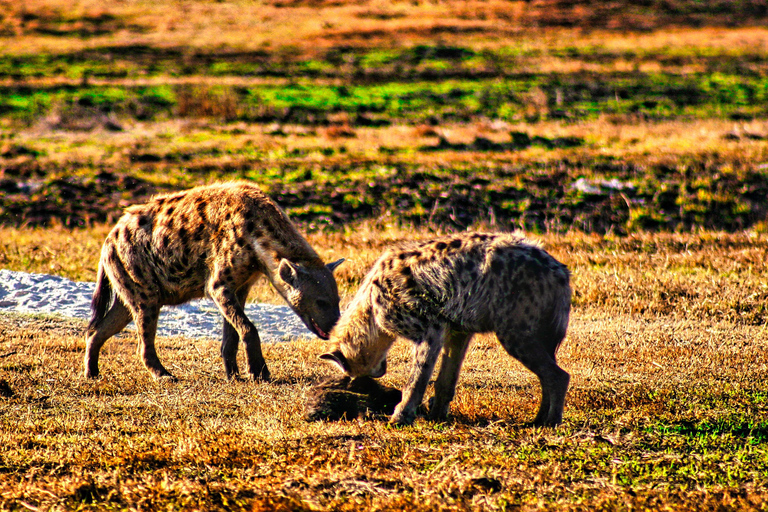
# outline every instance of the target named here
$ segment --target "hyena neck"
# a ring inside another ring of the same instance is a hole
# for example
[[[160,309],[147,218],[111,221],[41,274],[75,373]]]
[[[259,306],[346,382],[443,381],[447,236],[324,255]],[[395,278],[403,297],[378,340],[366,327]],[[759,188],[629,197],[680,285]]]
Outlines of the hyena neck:
[[[287,299],[288,290],[284,285],[278,274],[281,261],[286,260],[297,266],[301,266],[309,270],[323,268],[324,264],[320,257],[303,237],[294,230],[295,237],[288,238],[284,232],[279,238],[261,239],[253,245],[264,267],[264,272],[271,283],[282,296]]]
[[[269,267],[276,270],[282,260],[285,259],[295,264],[310,268],[319,268],[324,266],[323,261],[310,245],[302,238],[294,243],[289,244],[277,243],[274,241],[270,241],[267,252],[270,257]]]
[[[377,339],[380,334],[380,329],[376,321],[373,306],[373,298],[371,293],[358,293],[343,314],[339,320],[337,330],[340,336],[339,338],[343,346],[348,346],[358,347],[372,343]]]

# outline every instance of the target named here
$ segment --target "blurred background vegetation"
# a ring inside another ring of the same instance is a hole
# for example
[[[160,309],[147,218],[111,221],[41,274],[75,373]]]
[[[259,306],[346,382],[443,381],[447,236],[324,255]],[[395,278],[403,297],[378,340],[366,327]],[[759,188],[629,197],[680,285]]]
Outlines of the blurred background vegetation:
[[[113,220],[124,205],[142,200],[152,193],[222,179],[255,179],[308,229],[334,229],[364,219],[452,229],[481,226],[539,232],[575,229],[588,232],[767,229],[768,109],[768,5],[763,1],[697,1],[591,2],[572,0],[432,2],[276,1],[170,1],[110,3],[101,0],[0,2],[0,220],[3,224],[84,226]]]

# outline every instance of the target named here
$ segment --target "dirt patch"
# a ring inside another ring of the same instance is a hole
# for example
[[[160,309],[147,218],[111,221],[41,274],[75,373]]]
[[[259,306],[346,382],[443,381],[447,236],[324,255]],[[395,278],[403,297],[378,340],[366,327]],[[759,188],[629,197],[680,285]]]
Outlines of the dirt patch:
[[[142,179],[124,175],[103,172],[93,177],[76,177],[58,178],[45,181],[33,179],[27,181],[4,177],[0,178],[0,189],[4,193],[0,199],[0,222],[9,225],[47,226],[56,223],[73,227],[116,221],[125,206],[146,200],[158,191],[157,187]]]

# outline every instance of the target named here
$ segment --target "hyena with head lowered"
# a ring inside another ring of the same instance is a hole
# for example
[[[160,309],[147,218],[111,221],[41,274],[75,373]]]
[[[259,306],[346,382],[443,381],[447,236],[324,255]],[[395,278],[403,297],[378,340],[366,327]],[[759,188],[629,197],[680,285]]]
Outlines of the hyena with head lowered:
[[[435,385],[435,393],[429,413],[432,419],[446,419],[469,342],[474,333],[494,332],[506,351],[538,376],[542,390],[541,404],[534,423],[538,425],[553,425],[561,423],[565,398],[570,376],[556,364],[556,352],[565,335],[569,319],[571,296],[568,269],[539,247],[511,234],[464,233],[405,245],[387,250],[376,262],[331,334],[331,352],[320,357],[335,363],[350,376],[382,376],[386,371],[386,355],[396,337],[404,337],[414,342],[413,367],[402,398],[391,419],[392,424],[409,424],[413,422],[441,350],[441,366]]]
[[[100,349],[107,339],[121,331],[133,319],[139,338],[139,352],[147,369],[156,378],[174,378],[159,361],[154,343],[159,312],[162,305],[176,305],[207,295],[212,299],[225,319],[221,349],[226,373],[231,379],[239,374],[236,358],[239,340],[245,345],[249,375],[255,379],[269,380],[270,375],[263,357],[257,329],[243,311],[249,288],[263,274],[312,332],[325,340],[339,317],[339,294],[332,272],[344,259],[326,265],[279,207],[255,186],[245,182],[233,182],[199,187],[156,197],[146,204],[129,207],[107,237],[102,249],[92,304],[93,313],[86,336],[85,375],[93,378],[99,374],[98,361]]]

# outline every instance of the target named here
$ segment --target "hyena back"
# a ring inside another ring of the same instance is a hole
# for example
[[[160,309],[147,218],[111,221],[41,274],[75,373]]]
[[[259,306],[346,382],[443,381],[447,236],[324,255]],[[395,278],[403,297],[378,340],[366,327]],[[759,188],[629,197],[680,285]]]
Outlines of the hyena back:
[[[139,336],[139,352],[147,369],[156,378],[174,378],[158,360],[154,343],[159,311],[162,305],[176,305],[207,295],[212,299],[225,319],[221,351],[227,376],[231,378],[239,374],[236,359],[239,340],[245,345],[249,375],[253,378],[268,380],[270,375],[263,357],[257,328],[246,316],[243,309],[250,287],[263,274],[312,332],[325,339],[339,317],[339,299],[337,286],[332,272],[343,260],[326,265],[278,206],[255,186],[243,181],[205,186],[156,197],[146,204],[128,207],[108,236],[102,248],[92,305],[93,313],[86,336],[85,375],[92,378],[99,374],[98,359],[101,346],[133,320]]]
[[[439,355],[442,350],[441,366],[435,385],[435,393],[429,413],[432,419],[445,419],[454,396],[459,372],[473,333],[494,332],[507,352],[520,361],[539,378],[542,390],[541,404],[534,423],[538,425],[553,425],[561,423],[565,398],[570,376],[556,364],[556,352],[566,333],[570,313],[571,293],[568,269],[543,250],[521,238],[506,234],[465,233],[412,243],[386,251],[376,262],[331,334],[332,351],[320,357],[338,365],[350,376],[382,376],[386,370],[386,355],[396,337],[407,338],[414,343],[413,366],[400,403],[391,419],[394,424],[410,424],[414,420]]]

